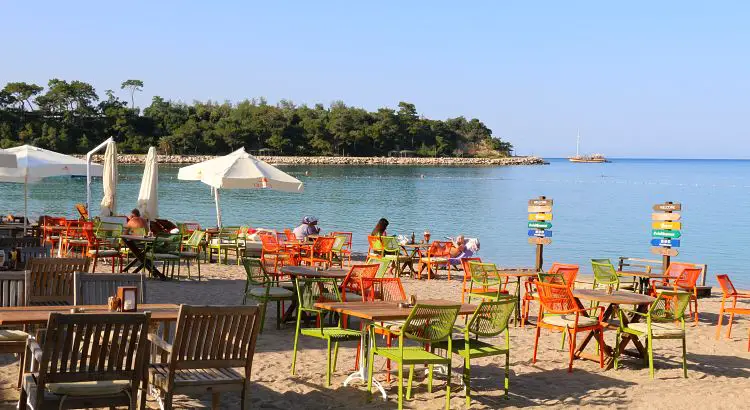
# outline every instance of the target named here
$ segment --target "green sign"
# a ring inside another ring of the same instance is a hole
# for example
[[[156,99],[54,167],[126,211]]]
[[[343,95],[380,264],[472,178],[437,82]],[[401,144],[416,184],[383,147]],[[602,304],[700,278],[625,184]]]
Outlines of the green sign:
[[[534,221],[530,221],[529,223],[528,221],[528,228],[533,229],[550,229],[553,225],[549,222]]]
[[[652,236],[656,237],[667,238],[680,238],[681,236],[681,232],[677,230],[652,229]]]

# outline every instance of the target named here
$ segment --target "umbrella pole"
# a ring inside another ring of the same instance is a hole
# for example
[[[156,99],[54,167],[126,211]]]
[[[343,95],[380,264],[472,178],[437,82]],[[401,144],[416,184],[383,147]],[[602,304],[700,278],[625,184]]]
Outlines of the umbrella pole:
[[[26,174],[24,180],[24,236],[26,236],[26,231],[28,224],[28,174]]]
[[[217,224],[218,228],[221,228],[222,226],[221,216],[221,212],[219,204],[219,189],[215,187],[214,191],[215,197],[215,202],[217,218]]]

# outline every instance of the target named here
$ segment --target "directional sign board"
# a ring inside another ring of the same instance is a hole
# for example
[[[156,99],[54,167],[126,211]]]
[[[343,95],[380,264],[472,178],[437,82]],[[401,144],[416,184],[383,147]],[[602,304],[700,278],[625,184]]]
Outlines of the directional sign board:
[[[678,213],[675,212],[671,213],[652,213],[652,220],[655,221],[677,221],[681,219],[681,215]]]
[[[680,241],[681,240],[677,239],[656,238],[651,240],[651,245],[655,246],[674,247],[680,247]]]
[[[552,224],[548,222],[538,221],[531,221],[529,222],[528,223],[528,228],[531,229],[550,229],[552,226]]]
[[[552,214],[550,213],[530,213],[528,219],[531,221],[548,221],[553,219]]]
[[[667,238],[680,238],[681,236],[681,232],[679,231],[673,230],[656,229],[652,230],[652,236],[656,237]]]
[[[528,206],[528,212],[531,213],[547,213],[552,211],[552,206]]]
[[[552,206],[553,204],[553,200],[551,199],[532,199],[528,201],[528,205],[531,206]]]
[[[550,237],[552,236],[552,232],[548,230],[535,229],[531,229],[529,230],[528,231],[528,236],[533,237]]]
[[[681,222],[653,222],[652,224],[652,228],[655,229],[680,230],[682,228],[681,226]]]
[[[665,203],[663,204],[658,204],[654,205],[652,209],[655,211],[680,211],[681,209],[681,204],[679,203]]]
[[[551,238],[550,238],[529,237],[528,240],[529,244],[542,245],[547,245],[551,244]]]
[[[673,257],[678,255],[678,250],[676,249],[671,248],[667,247],[651,247],[651,252],[655,254],[665,256],[669,256]]]

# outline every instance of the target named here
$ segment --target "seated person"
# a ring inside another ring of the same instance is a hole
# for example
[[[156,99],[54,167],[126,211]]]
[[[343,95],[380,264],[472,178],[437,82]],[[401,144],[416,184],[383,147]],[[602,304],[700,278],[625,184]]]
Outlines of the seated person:
[[[372,232],[371,231],[371,236],[387,236],[386,231],[387,228],[389,224],[389,222],[386,218],[381,218],[377,223]]]
[[[128,221],[126,225],[127,229],[139,228],[143,228],[148,230],[148,225],[146,220],[140,216],[140,213],[138,209],[133,209],[130,216],[128,217]]]
[[[302,223],[293,230],[295,237],[300,241],[305,241],[309,235],[318,235],[320,232],[320,228],[317,226],[318,220],[316,217],[310,216],[305,216],[302,221]]]
[[[479,249],[479,242],[477,238],[472,238],[468,240],[462,235],[458,235],[455,239],[453,245],[449,251],[451,260],[460,260],[461,258],[465,258],[472,257]]]

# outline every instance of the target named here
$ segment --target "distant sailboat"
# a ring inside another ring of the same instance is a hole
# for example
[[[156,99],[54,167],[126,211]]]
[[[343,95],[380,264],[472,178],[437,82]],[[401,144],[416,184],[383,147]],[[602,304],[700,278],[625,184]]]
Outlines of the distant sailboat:
[[[578,129],[576,143],[576,155],[568,158],[570,162],[581,163],[604,163],[609,162],[602,154],[580,155],[579,151],[580,145],[580,129]]]

